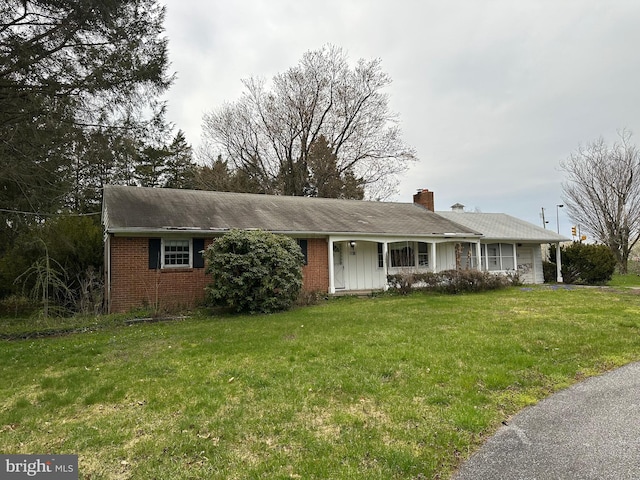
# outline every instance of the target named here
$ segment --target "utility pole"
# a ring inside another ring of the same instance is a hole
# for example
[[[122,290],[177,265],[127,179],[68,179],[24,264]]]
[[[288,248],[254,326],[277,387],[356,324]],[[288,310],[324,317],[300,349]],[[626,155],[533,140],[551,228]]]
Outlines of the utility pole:
[[[546,229],[546,225],[548,222],[545,218],[545,210],[543,206],[541,209],[541,215],[543,227],[544,228]]]

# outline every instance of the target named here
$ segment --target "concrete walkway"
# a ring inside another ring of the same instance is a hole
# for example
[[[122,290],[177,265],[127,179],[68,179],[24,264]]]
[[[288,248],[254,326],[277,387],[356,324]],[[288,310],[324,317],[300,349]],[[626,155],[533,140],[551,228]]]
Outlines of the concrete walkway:
[[[640,363],[634,363],[600,376],[588,379],[548,398],[516,415],[492,437],[486,443],[483,447],[466,462],[451,479],[456,480],[603,480],[640,480]]]

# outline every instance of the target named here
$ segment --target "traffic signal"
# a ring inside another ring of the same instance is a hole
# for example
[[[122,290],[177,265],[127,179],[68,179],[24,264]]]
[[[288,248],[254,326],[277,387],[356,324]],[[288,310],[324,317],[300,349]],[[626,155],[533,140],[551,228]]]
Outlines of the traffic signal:
[[[577,234],[577,230],[576,226],[572,226],[571,228],[572,236],[576,236]]]

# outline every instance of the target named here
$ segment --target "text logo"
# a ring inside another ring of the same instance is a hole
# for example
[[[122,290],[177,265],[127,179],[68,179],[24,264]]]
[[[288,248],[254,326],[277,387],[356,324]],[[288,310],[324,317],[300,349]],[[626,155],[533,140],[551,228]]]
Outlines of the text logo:
[[[0,455],[0,478],[9,480],[26,479],[67,480],[78,480],[78,455]]]

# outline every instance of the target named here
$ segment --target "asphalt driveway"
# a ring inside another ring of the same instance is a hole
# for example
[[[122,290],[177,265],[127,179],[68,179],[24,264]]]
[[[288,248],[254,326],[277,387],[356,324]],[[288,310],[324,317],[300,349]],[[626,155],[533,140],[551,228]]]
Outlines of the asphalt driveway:
[[[640,479],[640,363],[634,363],[597,377],[593,377],[562,391],[519,413],[489,439],[483,447],[466,462],[452,478],[456,480],[592,480],[632,480]]]

